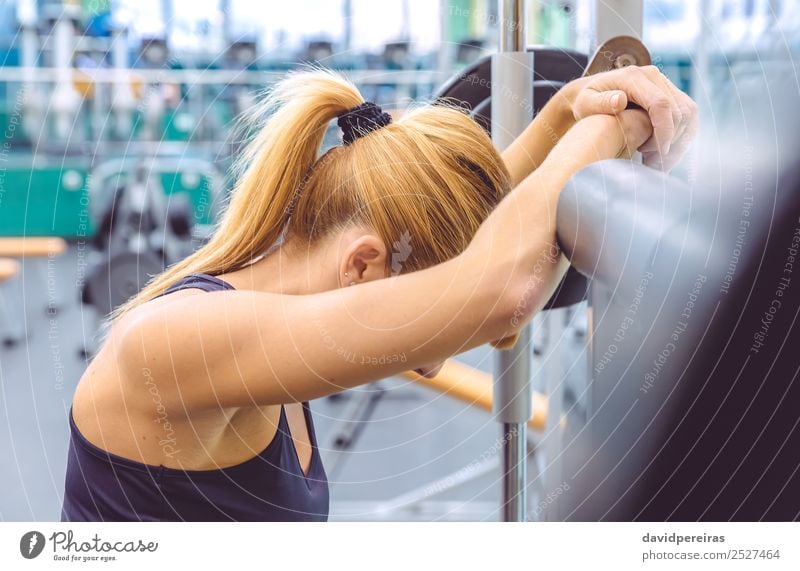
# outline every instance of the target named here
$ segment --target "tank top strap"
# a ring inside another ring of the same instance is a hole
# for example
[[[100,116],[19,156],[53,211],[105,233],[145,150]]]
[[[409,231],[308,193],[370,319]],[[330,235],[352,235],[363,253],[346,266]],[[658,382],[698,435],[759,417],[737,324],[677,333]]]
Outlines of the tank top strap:
[[[195,273],[184,277],[174,284],[161,294],[163,296],[178,291],[189,289],[200,289],[206,292],[232,290],[236,289],[231,284],[215,276],[209,274],[199,273]]]
[[[313,417],[311,413],[310,405],[308,401],[304,401],[302,404],[304,412],[304,416],[306,420],[307,429],[310,437],[310,442],[313,448],[317,449],[318,445],[314,424]]]
[[[314,424],[309,402],[304,400],[301,404],[306,428],[312,448],[316,450],[318,446]],[[291,430],[288,423],[288,418],[284,404],[281,404],[278,424],[278,428],[276,436],[287,437],[291,440]]]

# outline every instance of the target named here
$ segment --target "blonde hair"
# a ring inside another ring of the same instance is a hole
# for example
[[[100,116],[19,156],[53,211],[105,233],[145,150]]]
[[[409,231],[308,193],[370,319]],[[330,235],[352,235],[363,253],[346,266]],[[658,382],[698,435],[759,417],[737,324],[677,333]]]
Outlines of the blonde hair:
[[[371,227],[384,242],[389,252],[402,248],[399,273],[425,268],[454,257],[465,249],[484,219],[509,189],[509,173],[487,134],[461,108],[439,103],[414,109],[390,124],[355,140],[352,144],[333,147],[321,157],[317,158],[329,123],[339,115],[365,102],[356,87],[338,74],[324,70],[294,72],[278,83],[256,110],[265,120],[254,125],[255,135],[237,163],[238,179],[226,210],[213,236],[204,246],[151,280],[145,288],[115,312],[114,319],[160,294],[183,277],[193,273],[223,274],[244,267],[277,243],[284,236],[312,242],[336,230],[356,223]]]

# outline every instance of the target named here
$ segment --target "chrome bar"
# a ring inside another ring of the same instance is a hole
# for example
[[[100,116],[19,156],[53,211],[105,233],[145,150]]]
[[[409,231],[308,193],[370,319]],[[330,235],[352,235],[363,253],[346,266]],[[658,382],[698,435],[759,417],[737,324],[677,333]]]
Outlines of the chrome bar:
[[[524,0],[499,0],[499,9],[498,13],[499,25],[499,43],[498,48],[500,52],[517,52],[524,51],[525,47],[525,4]]]
[[[503,447],[504,477],[504,491],[503,520],[510,522],[526,522],[527,445],[524,423],[504,423],[504,433],[506,437]]]
[[[505,521],[525,521],[526,503],[526,481],[527,423],[532,415],[530,325],[522,330],[516,346],[508,351],[496,351],[493,399],[493,413],[503,426],[502,446],[503,454],[503,516]],[[531,123],[533,112],[533,54],[525,51],[524,0],[499,0],[499,53],[492,56],[492,136],[495,146],[502,151]]]

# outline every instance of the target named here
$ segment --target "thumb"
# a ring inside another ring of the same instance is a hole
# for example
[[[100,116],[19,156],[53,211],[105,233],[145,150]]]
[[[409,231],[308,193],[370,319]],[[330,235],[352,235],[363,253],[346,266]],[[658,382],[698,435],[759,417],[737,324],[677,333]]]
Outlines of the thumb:
[[[576,118],[582,118],[590,115],[601,114],[606,114],[615,115],[626,109],[628,101],[626,93],[620,90],[599,91],[586,91],[577,99],[575,113]]]

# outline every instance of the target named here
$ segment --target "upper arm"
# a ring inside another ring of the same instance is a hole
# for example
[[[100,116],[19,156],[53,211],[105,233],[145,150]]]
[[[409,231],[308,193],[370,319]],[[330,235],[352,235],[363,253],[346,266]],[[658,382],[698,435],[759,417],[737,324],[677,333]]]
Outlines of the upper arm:
[[[314,295],[294,296],[245,291],[176,294],[155,300],[136,308],[120,324],[119,359],[129,378],[139,378],[144,368],[157,384],[161,397],[187,409],[274,404],[312,399],[427,364],[494,339],[511,330],[503,304],[502,281],[484,271],[472,276],[476,269],[450,262],[422,271]]]
[[[516,186],[541,165],[552,149],[572,125],[569,113],[565,111],[563,97],[560,93],[553,96],[525,129],[502,153],[503,160],[511,176],[512,186]]]

